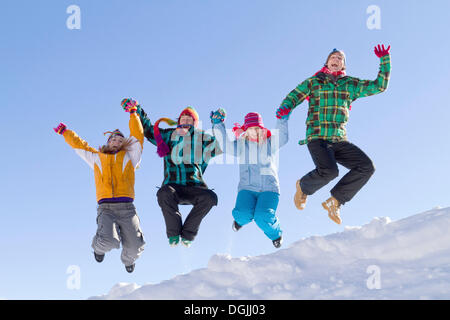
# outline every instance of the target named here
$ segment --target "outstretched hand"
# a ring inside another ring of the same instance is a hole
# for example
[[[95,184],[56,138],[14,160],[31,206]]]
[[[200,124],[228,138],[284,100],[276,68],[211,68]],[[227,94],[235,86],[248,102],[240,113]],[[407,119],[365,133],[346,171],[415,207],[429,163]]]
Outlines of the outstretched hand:
[[[377,46],[375,46],[374,51],[377,57],[381,58],[382,56],[389,55],[390,46],[390,44],[386,50],[384,46],[384,45],[377,44],[379,45]]]
[[[291,112],[291,109],[288,107],[286,106],[282,106],[278,108],[276,112],[276,117],[279,119],[289,119],[289,116]]]
[[[221,108],[220,108],[214,112],[212,111],[211,110],[210,116],[211,122],[214,124],[218,124],[224,121],[226,117],[226,113],[225,109]]]
[[[121,105],[123,109],[127,112],[133,113],[136,112],[138,104],[138,102],[130,98],[125,98],[121,101]]]
[[[53,128],[53,129],[56,133],[61,135],[66,131],[67,127],[64,123],[61,122],[56,128]]]

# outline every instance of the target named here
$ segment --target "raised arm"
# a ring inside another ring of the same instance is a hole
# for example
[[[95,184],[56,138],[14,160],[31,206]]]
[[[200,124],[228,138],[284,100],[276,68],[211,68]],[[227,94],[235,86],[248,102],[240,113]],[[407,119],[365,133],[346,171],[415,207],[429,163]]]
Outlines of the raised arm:
[[[137,101],[130,99],[123,99],[121,104],[123,108],[125,111],[130,113],[129,127],[130,131],[130,136],[136,138],[140,143],[141,147],[143,147],[144,137],[144,133],[143,126],[137,113],[138,103]]]
[[[142,154],[143,148],[144,138],[143,127],[139,118],[136,112],[138,104],[137,101],[130,99],[123,99],[121,104],[124,110],[130,113],[129,127],[130,131],[130,139],[134,140],[131,145],[129,150],[127,151],[132,162],[134,168],[137,168],[140,162]]]
[[[236,156],[237,145],[237,141],[229,139],[228,135],[227,135],[225,126],[224,121],[226,117],[226,113],[224,109],[220,108],[216,112],[211,111],[210,117],[212,124],[212,131],[215,138],[221,150],[226,153],[231,155]]]
[[[136,112],[139,117],[141,123],[143,128],[143,133],[145,137],[150,142],[155,145],[157,145],[154,135],[154,129],[152,124],[146,113],[140,105],[136,105]]]
[[[89,146],[87,142],[80,138],[74,131],[67,129],[67,126],[63,123],[61,123],[53,130],[57,133],[63,136],[65,140],[86,163],[94,170],[94,164],[98,157],[98,150]]]
[[[390,50],[390,46],[386,49],[382,46],[378,45],[378,47],[375,47],[375,53],[380,59],[380,67],[378,75],[376,79],[372,81],[370,80],[362,80],[355,78],[355,82],[353,86],[352,90],[348,90],[354,95],[351,97],[353,101],[354,100],[361,97],[365,97],[377,94],[383,92],[387,89],[390,77],[391,65],[390,55],[389,50]]]

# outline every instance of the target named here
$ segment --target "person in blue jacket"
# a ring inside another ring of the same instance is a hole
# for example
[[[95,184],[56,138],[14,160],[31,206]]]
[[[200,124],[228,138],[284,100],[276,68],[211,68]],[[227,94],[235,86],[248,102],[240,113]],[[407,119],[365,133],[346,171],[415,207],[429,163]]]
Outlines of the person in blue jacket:
[[[235,232],[243,226],[254,220],[258,226],[273,243],[277,249],[282,245],[282,232],[276,212],[279,200],[280,191],[278,175],[278,152],[281,146],[285,145],[288,140],[288,127],[286,118],[277,119],[277,129],[273,133],[264,127],[261,115],[255,112],[248,113],[242,126],[236,123],[232,130],[236,137],[232,142],[228,137],[225,128],[224,122],[226,115],[225,110],[221,108],[210,114],[213,132],[223,151],[239,158],[240,179],[238,187],[238,193],[235,206],[232,213],[234,219],[232,227]]]

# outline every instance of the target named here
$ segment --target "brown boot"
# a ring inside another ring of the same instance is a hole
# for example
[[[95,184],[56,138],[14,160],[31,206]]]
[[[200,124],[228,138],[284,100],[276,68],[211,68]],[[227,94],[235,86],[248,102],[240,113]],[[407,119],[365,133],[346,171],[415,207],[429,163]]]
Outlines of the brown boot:
[[[328,211],[328,215],[330,219],[334,221],[335,223],[339,224],[343,223],[340,217],[340,204],[338,200],[332,196],[329,199],[322,203],[322,206]]]
[[[295,205],[299,210],[303,210],[305,208],[307,200],[307,195],[302,192],[300,185],[300,180],[298,180],[296,184],[296,192],[294,197],[294,201]]]

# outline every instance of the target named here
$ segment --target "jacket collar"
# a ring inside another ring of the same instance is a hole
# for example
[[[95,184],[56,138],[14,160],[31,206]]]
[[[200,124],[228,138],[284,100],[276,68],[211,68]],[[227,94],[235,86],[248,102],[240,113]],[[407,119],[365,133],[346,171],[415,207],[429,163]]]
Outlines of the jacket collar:
[[[348,76],[344,75],[340,75],[334,76],[336,75],[329,74],[322,72],[320,72],[316,74],[316,77],[323,82],[325,82],[328,80],[331,82],[335,83],[339,80],[344,78]]]

